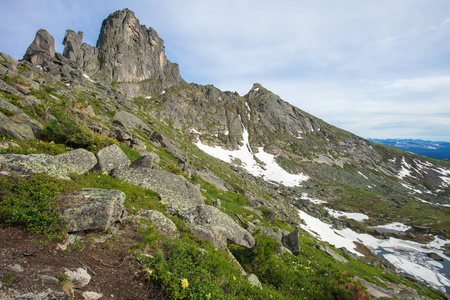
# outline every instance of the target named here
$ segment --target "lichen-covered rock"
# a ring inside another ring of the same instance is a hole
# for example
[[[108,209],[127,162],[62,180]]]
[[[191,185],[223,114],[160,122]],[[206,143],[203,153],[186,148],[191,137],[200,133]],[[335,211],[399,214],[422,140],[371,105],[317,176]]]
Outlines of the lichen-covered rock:
[[[154,210],[142,210],[136,215],[139,216],[137,217],[150,219],[157,229],[165,233],[170,234],[171,234],[177,231],[177,228],[175,224],[162,213],[158,211]]]
[[[96,169],[97,169],[103,172],[109,172],[116,168],[128,167],[131,163],[130,159],[126,155],[118,145],[114,144],[106,147],[100,150],[96,155],[98,162]]]
[[[126,195],[121,191],[117,190],[95,189],[83,189],[74,193],[73,193],[66,199],[68,208],[63,211],[62,216],[66,221],[68,225],[68,231],[71,232],[91,230],[98,231],[104,231],[112,224],[123,219],[126,214],[123,205]]]
[[[93,153],[83,148],[73,150],[54,156],[52,160],[57,163],[61,165],[62,170],[66,169],[66,174],[73,173],[83,174],[92,169],[97,163],[97,159]]]
[[[122,168],[112,170],[112,176],[133,184],[156,191],[162,196],[162,200],[167,204],[167,209],[168,213],[181,215],[185,212],[193,209],[200,205],[204,204],[202,195],[197,187],[187,181],[183,177],[166,171],[144,168]]]
[[[234,244],[249,248],[253,247],[255,243],[255,240],[249,232],[240,226],[229,216],[213,206],[205,205],[200,205],[195,209],[182,216],[191,226],[191,228],[198,237],[209,240],[217,247],[225,248],[228,243]]]
[[[37,137],[39,130],[44,127],[38,122],[30,117],[19,108],[16,106],[5,100],[0,98],[0,106],[4,111],[4,113],[0,112],[0,134],[7,134],[19,140],[27,140],[34,139]]]
[[[132,168],[152,168],[153,166],[154,157],[149,155],[145,155],[147,156],[142,156],[135,160],[130,166]]]
[[[50,176],[62,179],[70,179],[69,174],[72,173],[83,174],[92,169],[97,162],[94,154],[84,149],[78,149],[54,156],[43,154],[32,154],[28,155],[10,154],[0,155],[0,169],[9,172],[17,173],[22,175],[47,174]]]

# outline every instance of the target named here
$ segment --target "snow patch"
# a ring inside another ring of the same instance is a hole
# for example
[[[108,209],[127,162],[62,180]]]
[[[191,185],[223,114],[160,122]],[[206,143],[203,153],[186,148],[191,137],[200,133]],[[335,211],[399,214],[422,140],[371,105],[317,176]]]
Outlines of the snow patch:
[[[369,180],[369,178],[362,173],[363,172],[358,171],[359,174],[366,179]]]
[[[146,96],[145,99],[151,99],[153,97],[151,96]]]
[[[412,227],[398,222],[389,223],[389,224],[374,226],[371,228],[376,229],[380,229],[381,231],[385,230],[390,231],[402,232],[406,232],[408,230]]]
[[[370,218],[366,215],[361,213],[355,213],[339,211],[333,209],[327,208],[325,208],[331,216],[336,217],[334,218],[345,217],[361,222],[365,222],[364,221],[369,219]]]
[[[87,74],[83,74],[84,77],[88,80],[92,82],[94,82]]]
[[[426,252],[433,252],[443,257],[448,260],[439,248],[450,241],[437,238],[428,244],[422,244],[415,242],[393,238],[385,239],[378,239],[370,235],[357,233],[348,228],[340,230],[333,229],[332,225],[324,223],[318,219],[309,215],[303,211],[299,211],[299,216],[304,220],[306,225],[300,224],[303,229],[319,239],[327,242],[333,245],[337,248],[345,247],[351,252],[359,256],[363,255],[356,250],[356,242],[362,243],[376,254],[381,256],[395,266],[401,272],[406,273],[442,291],[450,287],[450,279],[445,276],[441,271],[442,265],[430,260],[423,249],[426,248]]]
[[[244,129],[243,136],[244,140],[243,145],[237,150],[227,150],[220,147],[204,145],[199,139],[196,143],[196,146],[208,154],[212,156],[228,163],[232,163],[236,160],[240,160],[243,164],[241,166],[254,176],[259,176],[265,179],[265,180],[277,182],[289,186],[300,186],[302,182],[307,180],[310,178],[302,173],[296,174],[291,174],[284,170],[276,163],[274,155],[264,152],[263,147],[258,148],[258,153],[253,154],[249,142],[249,135],[248,131]],[[255,158],[256,157],[261,162],[258,162]]]

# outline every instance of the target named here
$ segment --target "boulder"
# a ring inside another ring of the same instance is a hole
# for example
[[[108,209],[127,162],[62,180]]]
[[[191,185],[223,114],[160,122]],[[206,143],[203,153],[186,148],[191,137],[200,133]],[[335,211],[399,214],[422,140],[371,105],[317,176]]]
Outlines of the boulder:
[[[147,156],[142,156],[135,160],[130,166],[132,168],[152,168],[153,166],[154,157],[153,156],[145,155]]]
[[[162,213],[158,211],[154,210],[142,210],[136,215],[139,217],[148,219],[152,221],[156,228],[164,233],[171,234],[176,232],[177,228],[175,224]]]
[[[114,123],[120,123],[117,125],[121,125],[129,129],[136,129],[144,131],[150,133],[151,131],[147,124],[142,121],[141,119],[130,113],[126,111],[118,111],[115,115],[114,119],[115,117]]]
[[[141,156],[142,157],[147,156],[151,157],[151,158],[153,162],[154,163],[158,163],[160,162],[160,158],[159,157],[156,153],[148,151],[139,151],[139,153]]]
[[[98,161],[96,168],[100,171],[105,172],[110,172],[112,169],[126,167],[130,166],[131,162],[127,156],[118,145],[114,144],[106,147],[97,152],[96,156]]]
[[[276,239],[280,244],[281,247],[283,235],[282,234],[280,230],[279,230],[277,234],[272,228],[262,227],[261,228],[261,235],[270,236]]]
[[[211,241],[215,247],[225,248],[228,243],[234,244],[249,248],[253,247],[255,243],[255,240],[249,232],[240,226],[229,216],[213,206],[205,205],[200,205],[195,209],[182,216],[190,225],[195,234],[199,237]]]
[[[197,187],[190,183],[183,177],[166,171],[144,168],[121,168],[112,171],[112,176],[133,184],[156,191],[161,195],[162,199],[167,205],[167,210],[169,214],[183,215],[183,211],[188,211],[193,209],[200,205],[204,204],[202,195]]]
[[[295,230],[289,234],[283,237],[283,242],[284,246],[290,250],[294,255],[296,255],[300,253],[300,247],[299,234],[299,230],[297,229]]]
[[[34,41],[30,45],[26,51],[25,55],[24,55],[23,59],[32,63],[35,65],[39,65],[43,66],[44,64],[49,62],[55,55],[55,42],[53,37],[44,29],[40,29],[36,34]]]
[[[78,268],[76,271],[66,270],[64,274],[71,280],[74,285],[75,288],[80,288],[85,286],[90,283],[91,277],[86,270],[82,268]]]
[[[252,286],[254,286],[258,287],[262,289],[262,285],[258,278],[255,274],[250,274],[247,278],[247,279]]]
[[[348,264],[348,260],[334,251],[328,246],[320,244],[317,244],[315,247],[325,253],[332,257],[332,258],[338,262],[346,264],[347,262]]]
[[[4,112],[0,112],[0,134],[8,134],[15,138],[19,140],[25,140],[34,139],[37,137],[38,133],[43,127],[40,123],[30,117],[19,108],[16,106],[5,100],[0,98],[0,107]]]
[[[83,36],[83,32],[80,32],[76,33],[72,30],[68,29],[65,34],[63,42],[64,48],[63,52],[63,56],[77,64],[77,66],[82,67],[83,65],[83,54],[81,48]]]
[[[83,174],[87,172],[93,168],[97,163],[97,159],[93,153],[83,148],[73,150],[54,156],[52,160],[57,164],[61,165],[61,170],[66,169],[66,174],[72,173]]]
[[[111,225],[116,222],[121,221],[125,217],[126,213],[123,206],[124,201],[126,197],[124,193],[118,190],[96,189],[88,188],[73,193],[65,199],[67,208],[63,211],[62,216],[68,223],[68,232],[85,231],[105,231]]]
[[[69,174],[72,173],[83,174],[91,169],[96,165],[97,161],[94,154],[84,149],[77,149],[65,153],[54,156],[43,154],[32,154],[28,155],[10,154],[0,155],[0,169],[5,171],[17,173],[21,175],[46,174],[50,176],[62,179],[70,179]]]

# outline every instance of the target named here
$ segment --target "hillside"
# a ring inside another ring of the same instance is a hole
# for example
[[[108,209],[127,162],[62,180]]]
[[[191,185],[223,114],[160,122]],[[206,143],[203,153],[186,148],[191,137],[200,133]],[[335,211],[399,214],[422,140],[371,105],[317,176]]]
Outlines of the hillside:
[[[213,86],[184,82],[177,65],[166,59],[163,41],[153,29],[140,24],[133,12],[126,9],[114,13],[104,20],[95,47],[82,42],[83,33],[66,30],[63,54],[55,52],[55,40],[46,30],[40,29],[21,61],[0,52],[0,214],[2,246],[0,253],[0,298],[11,299],[100,299],[112,297],[116,299],[363,299],[375,298],[425,299],[444,299],[450,288],[449,262],[450,234],[450,165],[371,142],[333,126],[291,105],[256,82],[246,95],[222,91]],[[407,232],[385,230],[378,225],[399,224],[407,227]],[[328,238],[333,234],[345,238],[348,244]]]

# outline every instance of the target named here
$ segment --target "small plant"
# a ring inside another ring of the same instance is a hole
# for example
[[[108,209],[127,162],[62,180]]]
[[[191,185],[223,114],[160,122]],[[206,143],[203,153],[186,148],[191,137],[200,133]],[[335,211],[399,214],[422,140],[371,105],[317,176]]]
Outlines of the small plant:
[[[74,285],[72,281],[67,275],[63,274],[60,274],[55,277],[59,280],[59,284],[62,291],[63,291],[69,296],[73,297]]]
[[[5,284],[9,284],[13,282],[16,276],[17,275],[13,272],[10,272],[6,274],[2,277],[1,282]]]

